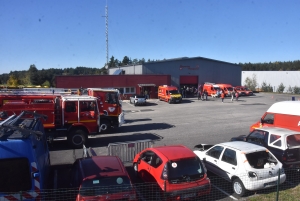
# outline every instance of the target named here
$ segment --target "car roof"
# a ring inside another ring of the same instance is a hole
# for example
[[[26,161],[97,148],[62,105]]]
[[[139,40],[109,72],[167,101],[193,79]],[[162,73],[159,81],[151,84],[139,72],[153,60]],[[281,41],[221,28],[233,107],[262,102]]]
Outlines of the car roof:
[[[81,168],[83,172],[85,178],[89,177],[106,176],[108,176],[127,175],[124,166],[121,161],[117,156],[91,156],[93,157],[83,158],[79,159],[79,160],[81,164]]]
[[[234,141],[230,142],[226,142],[218,144],[216,145],[220,145],[237,150],[242,152],[249,153],[255,152],[258,151],[265,151],[266,149],[267,148],[258,145],[246,142],[240,141]]]
[[[283,101],[275,103],[266,111],[272,113],[288,114],[292,115],[296,115],[300,116],[300,109],[299,111],[300,106],[300,102],[298,101]]]
[[[260,130],[269,132],[270,134],[274,134],[282,136],[282,137],[295,134],[300,134],[300,132],[298,131],[296,131],[284,128],[276,127],[261,127],[263,128],[258,128],[254,130]]]
[[[182,145],[169,145],[167,146],[161,146],[150,148],[150,150],[152,150],[156,152],[158,152],[162,154],[170,160],[178,160],[184,158],[189,158],[197,156],[193,153],[193,151],[186,147]]]

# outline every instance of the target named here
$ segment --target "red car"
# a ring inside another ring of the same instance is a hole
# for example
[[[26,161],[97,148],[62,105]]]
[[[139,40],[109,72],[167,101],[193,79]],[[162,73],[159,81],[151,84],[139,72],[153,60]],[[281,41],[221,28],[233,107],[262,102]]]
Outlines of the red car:
[[[104,201],[119,200],[137,200],[136,193],[133,187],[128,174],[121,160],[116,156],[91,156],[93,157],[81,158],[76,160],[73,165],[71,175],[71,186],[74,188],[78,188],[79,192],[76,198],[76,201],[86,201],[91,200]]]
[[[148,148],[135,156],[133,163],[133,167],[137,174],[143,181],[157,184],[158,190],[154,191],[155,200],[161,200],[161,196],[171,200],[183,200],[205,195],[210,193],[211,187],[210,181],[207,176],[207,172],[205,166],[195,154],[195,153],[188,148],[182,145],[174,145],[172,146],[164,146]]]

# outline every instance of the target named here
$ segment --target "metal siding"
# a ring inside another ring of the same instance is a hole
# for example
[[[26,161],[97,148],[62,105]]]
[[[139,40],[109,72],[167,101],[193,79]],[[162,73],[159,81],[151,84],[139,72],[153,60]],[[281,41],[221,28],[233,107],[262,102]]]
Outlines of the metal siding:
[[[127,75],[141,75],[142,73],[142,65],[137,65],[133,66],[122,66],[121,68],[121,66],[118,68],[113,68],[109,69],[109,75],[113,75],[113,74],[116,70],[120,69],[124,70],[126,76]]]
[[[180,84],[198,84],[198,76],[180,76]]]
[[[265,82],[268,86],[269,84],[274,88],[272,89],[276,91],[278,87],[282,82],[285,87],[285,92],[288,90],[289,86],[293,87],[298,86],[296,87],[300,87],[299,81],[300,79],[300,72],[298,71],[242,71],[241,79],[242,78],[240,85],[245,85],[245,79],[248,77],[252,79],[253,75],[256,75],[256,80],[258,85],[257,88],[261,87],[263,82]]]
[[[165,84],[170,85],[170,75],[90,75],[88,76],[57,76],[56,79],[56,87],[59,88],[81,88],[79,87],[88,88],[95,88],[100,87],[104,88],[119,87],[138,87],[138,84],[156,84],[157,86]]]
[[[241,80],[241,67],[235,64],[228,63],[224,62],[220,62],[212,60],[206,59],[197,58],[193,59],[189,59],[166,61],[161,62],[145,63],[143,70],[143,74],[171,74],[171,84],[175,86],[179,86],[180,82],[180,76],[194,75],[198,75],[198,83],[210,82],[221,83],[226,83],[234,85],[240,84]]]

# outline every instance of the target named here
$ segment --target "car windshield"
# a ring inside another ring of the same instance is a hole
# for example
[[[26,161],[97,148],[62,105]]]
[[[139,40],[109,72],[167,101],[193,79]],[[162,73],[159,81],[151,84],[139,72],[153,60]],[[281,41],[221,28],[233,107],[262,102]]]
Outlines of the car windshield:
[[[259,151],[251,153],[246,154],[246,157],[251,167],[258,169],[263,169],[261,168],[270,167],[264,165],[274,163],[276,165],[278,163],[277,159],[273,157],[270,153],[265,150],[266,151]]]
[[[291,135],[287,136],[286,140],[287,142],[287,146],[290,147],[295,147],[300,146],[300,134],[293,134],[295,135]]]
[[[197,157],[193,158],[183,159],[176,161],[170,161],[168,164],[168,178],[170,181],[175,180],[181,181],[184,180],[186,181],[197,180],[203,177],[204,175],[204,170],[202,166],[202,164],[199,158]]]
[[[178,90],[170,90],[169,93],[172,94],[179,94]]]
[[[113,177],[107,177],[90,179],[84,180],[79,191],[80,195],[85,196],[94,196],[106,194],[110,194],[122,192],[127,192],[132,190],[132,186],[131,186],[129,178],[125,176],[115,176]]]

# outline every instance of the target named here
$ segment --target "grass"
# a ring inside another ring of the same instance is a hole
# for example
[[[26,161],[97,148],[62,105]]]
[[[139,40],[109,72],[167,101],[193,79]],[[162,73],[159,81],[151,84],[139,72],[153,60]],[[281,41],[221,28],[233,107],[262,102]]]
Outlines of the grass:
[[[300,200],[300,187],[299,185],[292,188],[288,188],[288,186],[285,187],[285,189],[279,191],[279,195],[278,200],[281,201],[296,201]],[[276,200],[277,196],[276,192],[271,192],[273,193],[265,194],[257,194],[253,196],[247,198],[247,200],[252,201],[272,201]]]

